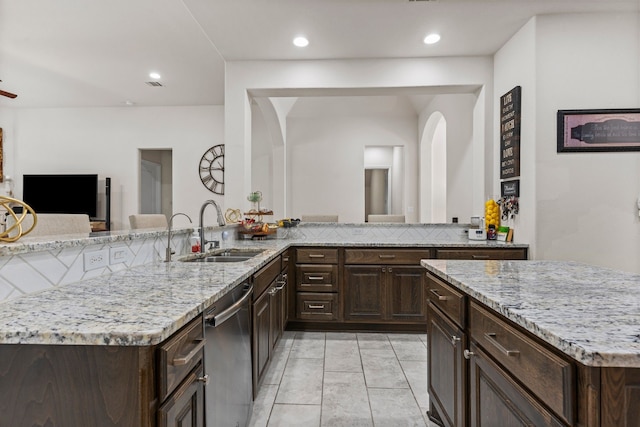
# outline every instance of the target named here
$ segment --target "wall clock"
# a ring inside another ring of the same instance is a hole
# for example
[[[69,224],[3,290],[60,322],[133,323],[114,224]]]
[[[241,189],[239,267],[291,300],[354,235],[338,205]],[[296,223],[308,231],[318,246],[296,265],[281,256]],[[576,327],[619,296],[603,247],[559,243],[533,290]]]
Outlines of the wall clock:
[[[224,195],[224,144],[220,144],[212,147],[205,152],[200,160],[199,169],[199,175],[204,186],[211,191],[216,194]]]

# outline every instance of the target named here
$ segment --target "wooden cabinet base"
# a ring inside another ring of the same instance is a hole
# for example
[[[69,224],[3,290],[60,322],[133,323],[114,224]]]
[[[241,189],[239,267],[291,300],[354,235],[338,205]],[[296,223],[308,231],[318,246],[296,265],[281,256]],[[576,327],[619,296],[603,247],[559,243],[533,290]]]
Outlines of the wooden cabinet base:
[[[155,426],[157,402],[154,384],[154,347],[83,346],[61,345],[8,345],[0,345],[0,427],[9,427],[47,425],[70,427],[109,427],[113,426],[148,427]]]

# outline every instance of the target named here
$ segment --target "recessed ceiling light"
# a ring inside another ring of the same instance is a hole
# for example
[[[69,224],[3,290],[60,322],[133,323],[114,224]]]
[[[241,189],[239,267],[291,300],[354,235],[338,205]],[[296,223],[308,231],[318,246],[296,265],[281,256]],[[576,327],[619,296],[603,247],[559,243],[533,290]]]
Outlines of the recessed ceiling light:
[[[155,72],[151,72],[149,75],[150,78],[155,79],[156,79],[156,80],[161,78],[161,75],[159,73]]]
[[[309,43],[308,39],[307,38],[302,36],[298,36],[293,40],[293,44],[298,47],[306,47]]]
[[[440,39],[441,38],[439,34],[433,33],[431,33],[424,38],[424,43],[427,44],[433,44],[437,43]]]

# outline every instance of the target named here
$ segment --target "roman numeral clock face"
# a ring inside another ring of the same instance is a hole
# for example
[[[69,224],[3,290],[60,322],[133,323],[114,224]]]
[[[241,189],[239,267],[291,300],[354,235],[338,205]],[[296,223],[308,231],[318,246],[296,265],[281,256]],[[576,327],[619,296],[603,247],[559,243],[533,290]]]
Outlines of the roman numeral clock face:
[[[216,194],[224,195],[224,144],[220,144],[212,147],[204,153],[200,161],[199,172],[201,180],[204,186],[211,191]]]

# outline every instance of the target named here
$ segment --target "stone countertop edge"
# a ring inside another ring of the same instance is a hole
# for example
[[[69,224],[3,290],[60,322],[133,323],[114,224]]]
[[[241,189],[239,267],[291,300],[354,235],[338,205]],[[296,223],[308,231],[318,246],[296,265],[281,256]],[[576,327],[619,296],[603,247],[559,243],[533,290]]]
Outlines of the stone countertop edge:
[[[571,261],[476,261],[423,259],[421,263],[427,270],[481,303],[515,323],[568,356],[586,366],[599,367],[640,367],[640,294],[638,290],[640,275]]]
[[[387,242],[360,242],[313,239],[293,240],[273,239],[262,241],[233,241],[227,243],[226,248],[252,248],[265,249],[264,253],[245,262],[217,264],[181,262],[182,257],[175,257],[172,263],[157,262],[116,272],[9,300],[0,304],[0,344],[116,345],[146,346],[160,343],[197,316],[236,285],[242,283],[289,246],[332,247],[491,247],[496,246],[521,247],[528,246],[490,242],[411,242],[392,239]],[[152,237],[166,231],[162,230],[146,231],[134,234]],[[105,235],[105,239],[120,238]]]

